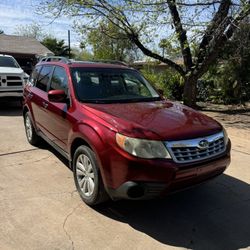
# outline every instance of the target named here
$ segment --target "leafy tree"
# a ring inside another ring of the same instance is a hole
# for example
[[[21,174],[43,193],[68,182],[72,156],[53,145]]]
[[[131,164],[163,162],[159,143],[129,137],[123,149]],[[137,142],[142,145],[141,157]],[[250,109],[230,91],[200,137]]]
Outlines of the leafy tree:
[[[65,43],[64,40],[58,40],[55,38],[49,37],[47,37],[43,39],[42,44],[48,48],[50,50],[57,56],[65,56],[65,57],[69,55],[69,48],[68,46],[63,43]]]
[[[219,60],[217,60],[217,63],[212,66],[207,73],[204,78],[209,81],[213,82],[215,92],[212,90],[210,94],[215,101],[220,101],[224,103],[241,103],[250,100],[250,63],[249,65],[250,57],[250,19],[248,19],[240,25],[232,39],[225,48],[222,52]]]
[[[86,61],[90,61],[94,59],[94,57],[92,53],[86,50],[83,50],[75,56],[75,59]]]
[[[38,40],[39,41],[43,40],[46,36],[47,36],[43,30],[43,29],[40,24],[34,23],[26,25],[21,25],[17,26],[14,33],[17,35],[22,36],[33,38]]]
[[[93,51],[93,57],[96,59],[107,59],[123,61],[133,61],[135,53],[134,54],[135,47],[127,37],[125,33],[120,30],[118,26],[109,21],[101,21],[96,28],[90,30],[87,34],[86,44],[88,44],[92,47]],[[83,42],[81,45],[83,46]]]
[[[81,50],[85,49],[86,48],[86,44],[82,41],[81,40],[79,47]]]
[[[176,46],[176,41],[165,39],[161,39],[159,44],[159,48],[163,49],[162,50],[162,57],[164,57],[166,56],[174,60],[175,59],[179,57],[181,57],[181,52],[178,46]]]
[[[4,31],[0,29],[0,34],[4,34]]]
[[[186,0],[115,0],[111,1],[103,0],[41,0],[44,4],[45,12],[49,10],[54,16],[62,14],[74,17],[79,17],[79,20],[84,19],[82,23],[78,22],[82,29],[88,30],[96,27],[100,20],[108,20],[120,29],[132,43],[134,43],[144,54],[167,64],[181,75],[185,81],[184,88],[184,103],[190,106],[195,106],[197,90],[196,84],[198,79],[207,72],[209,66],[215,62],[219,55],[219,53],[224,47],[244,18],[250,14],[250,4],[249,0]],[[160,52],[149,48],[156,48],[151,45],[162,37],[171,40],[178,40],[178,45],[183,58],[183,65],[179,65],[170,58],[166,56],[163,57]],[[197,55],[192,54],[189,42],[194,40],[199,43]],[[85,19],[88,18],[89,22]]]

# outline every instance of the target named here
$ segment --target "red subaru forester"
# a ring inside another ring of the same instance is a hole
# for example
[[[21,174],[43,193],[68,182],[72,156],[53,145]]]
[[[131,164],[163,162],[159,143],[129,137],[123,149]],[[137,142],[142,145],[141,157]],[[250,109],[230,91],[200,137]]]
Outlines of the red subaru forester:
[[[166,100],[149,84],[137,70],[121,65],[87,62],[46,62],[37,64],[30,79],[30,83],[24,88],[24,98],[23,113],[27,139],[33,145],[38,145],[41,137],[68,159],[73,170],[76,187],[83,201],[90,205],[94,205],[103,201],[110,197],[114,200],[119,199],[141,199],[159,196],[208,180],[222,173],[230,163],[230,141],[225,130],[218,122],[198,112],[179,103]]]

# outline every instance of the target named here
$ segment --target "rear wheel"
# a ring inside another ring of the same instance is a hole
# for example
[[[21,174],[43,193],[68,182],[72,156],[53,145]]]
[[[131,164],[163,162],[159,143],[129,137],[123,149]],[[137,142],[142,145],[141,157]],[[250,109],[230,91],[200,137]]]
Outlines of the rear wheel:
[[[28,112],[26,112],[24,116],[24,121],[26,136],[28,141],[31,145],[36,146],[38,145],[40,141],[40,137],[37,134],[32,123],[31,116],[30,118],[30,113]]]
[[[95,154],[89,147],[85,146],[79,146],[75,152],[73,159],[73,165],[74,179],[76,187],[83,201],[87,204],[91,206],[101,203],[108,199],[108,196],[104,188],[102,180],[98,166]]]

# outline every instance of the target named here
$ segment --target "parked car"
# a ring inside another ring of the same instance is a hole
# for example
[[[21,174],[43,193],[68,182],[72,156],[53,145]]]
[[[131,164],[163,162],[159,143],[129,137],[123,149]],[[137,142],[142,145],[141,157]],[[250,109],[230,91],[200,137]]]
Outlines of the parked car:
[[[28,77],[29,77],[22,69],[17,62],[12,56],[0,54],[0,93],[8,93],[19,92],[23,92],[23,87],[28,81]]]
[[[31,83],[24,88],[24,96],[23,115],[27,138],[30,144],[38,145],[41,137],[68,159],[73,170],[75,185],[83,201],[91,206],[106,200],[108,196],[113,199],[142,199],[156,197],[206,181],[223,173],[230,163],[230,142],[226,132],[220,124],[211,118],[179,103],[166,100],[149,84],[139,72],[126,66],[101,63],[59,62],[47,62],[36,65],[31,77]]]

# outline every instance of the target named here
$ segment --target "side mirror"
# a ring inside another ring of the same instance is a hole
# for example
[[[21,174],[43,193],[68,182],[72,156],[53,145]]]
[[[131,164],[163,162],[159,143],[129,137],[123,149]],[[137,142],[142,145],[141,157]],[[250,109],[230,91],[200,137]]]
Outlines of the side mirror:
[[[64,90],[50,90],[48,93],[48,98],[50,102],[66,103],[67,95],[66,95]]]

